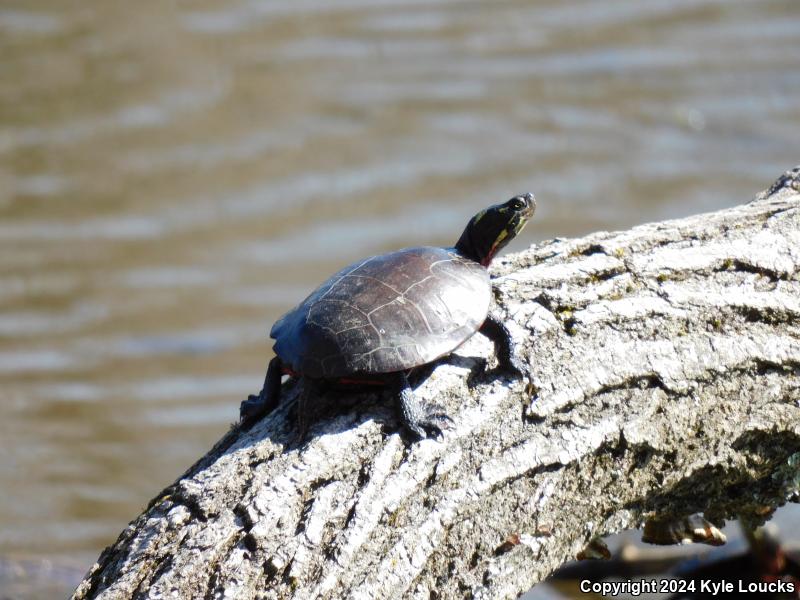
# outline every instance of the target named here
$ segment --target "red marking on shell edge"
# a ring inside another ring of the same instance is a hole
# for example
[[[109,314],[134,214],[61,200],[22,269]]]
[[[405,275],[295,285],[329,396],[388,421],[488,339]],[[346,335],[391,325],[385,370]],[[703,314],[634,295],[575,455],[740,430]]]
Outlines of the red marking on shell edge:
[[[335,381],[340,384],[345,385],[364,386],[362,385],[373,386],[378,386],[383,387],[387,384],[385,381],[365,379],[351,378],[339,378]]]
[[[343,377],[339,378],[334,378],[330,380],[337,384],[348,386],[367,386],[386,387],[386,380],[353,377],[351,378]],[[295,371],[289,367],[283,365],[282,370],[282,374],[294,377],[300,377],[303,375]]]

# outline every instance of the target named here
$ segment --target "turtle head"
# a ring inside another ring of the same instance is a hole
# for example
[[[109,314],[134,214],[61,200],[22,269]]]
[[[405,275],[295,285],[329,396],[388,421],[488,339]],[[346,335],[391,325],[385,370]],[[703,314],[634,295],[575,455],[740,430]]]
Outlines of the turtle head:
[[[536,202],[532,193],[526,193],[515,197],[504,203],[494,205],[476,214],[469,222],[455,246],[456,250],[462,255],[475,261],[484,266],[488,266],[496,254],[512,240],[522,229],[529,218],[533,216],[536,206]]]

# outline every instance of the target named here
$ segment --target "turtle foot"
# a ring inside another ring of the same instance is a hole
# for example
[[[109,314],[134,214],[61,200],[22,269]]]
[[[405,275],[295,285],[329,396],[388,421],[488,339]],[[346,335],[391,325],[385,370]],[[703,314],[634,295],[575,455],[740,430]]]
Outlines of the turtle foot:
[[[413,434],[417,439],[436,438],[438,439],[443,437],[444,432],[453,428],[455,423],[448,415],[444,413],[441,407],[434,405],[424,411],[424,416],[415,415],[414,420],[404,418],[404,424],[407,430]]]
[[[434,404],[426,404],[421,402],[412,389],[405,374],[399,373],[397,379],[397,396],[398,408],[401,420],[406,430],[412,434],[415,439],[425,439],[431,437],[440,438],[446,430],[451,429],[454,424],[453,420],[446,414],[441,406]]]
[[[239,411],[240,423],[247,423],[255,420],[265,412],[266,406],[266,402],[262,395],[251,395],[248,396],[247,400],[241,402]]]

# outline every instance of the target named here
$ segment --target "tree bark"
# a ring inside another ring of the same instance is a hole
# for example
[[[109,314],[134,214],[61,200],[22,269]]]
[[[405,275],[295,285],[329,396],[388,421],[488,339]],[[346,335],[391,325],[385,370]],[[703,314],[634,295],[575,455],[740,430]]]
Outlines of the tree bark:
[[[77,590],[73,598],[514,598],[537,583],[596,537],[640,526],[648,517],[702,512],[714,523],[737,516],[762,522],[776,506],[799,499],[800,477],[800,168],[787,173],[750,203],[719,212],[641,226],[625,232],[599,232],[580,239],[554,239],[498,261],[492,268],[498,308],[514,338],[516,355],[528,372],[524,378],[495,367],[492,345],[480,333],[439,364],[416,390],[423,398],[444,405],[456,424],[442,439],[410,443],[402,439],[394,409],[385,393],[329,394],[319,402],[338,405],[314,422],[305,441],[298,444],[293,411],[300,385],[285,383],[281,407],[247,431],[234,427],[215,447],[153,501],[102,554]]]

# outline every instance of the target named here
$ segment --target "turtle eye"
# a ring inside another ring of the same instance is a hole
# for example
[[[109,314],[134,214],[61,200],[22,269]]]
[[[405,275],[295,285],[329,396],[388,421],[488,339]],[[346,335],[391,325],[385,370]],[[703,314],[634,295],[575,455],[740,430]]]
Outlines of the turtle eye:
[[[525,204],[524,200],[520,197],[516,197],[512,199],[511,203],[511,207],[515,210],[521,210],[525,208]]]

